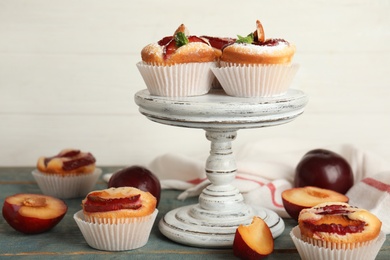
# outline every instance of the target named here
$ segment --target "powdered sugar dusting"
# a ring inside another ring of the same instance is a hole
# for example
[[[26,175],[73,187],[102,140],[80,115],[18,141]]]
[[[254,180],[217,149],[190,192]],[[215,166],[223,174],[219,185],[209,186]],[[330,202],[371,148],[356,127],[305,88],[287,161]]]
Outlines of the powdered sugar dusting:
[[[162,55],[163,50],[161,46],[156,43],[152,43],[147,46],[148,48],[147,47],[148,53],[148,55],[152,55],[156,54],[158,55]]]
[[[239,51],[241,50],[249,53],[255,55],[267,53],[271,53],[281,51],[284,49],[289,47],[289,43],[281,41],[282,42],[278,42],[278,44],[274,46],[261,45],[238,43],[233,44],[234,48]]]

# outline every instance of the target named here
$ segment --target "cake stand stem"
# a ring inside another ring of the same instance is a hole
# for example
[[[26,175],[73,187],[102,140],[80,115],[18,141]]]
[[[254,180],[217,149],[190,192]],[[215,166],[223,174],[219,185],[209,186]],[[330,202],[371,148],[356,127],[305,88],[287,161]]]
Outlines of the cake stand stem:
[[[204,189],[199,197],[200,208],[212,211],[223,211],[232,212],[232,210],[238,209],[244,210],[245,206],[243,197],[236,187],[231,184],[235,178],[237,169],[232,147],[232,141],[236,138],[237,132],[235,131],[220,131],[206,130],[206,137],[211,143],[210,154],[206,162],[205,170],[208,179],[211,183],[208,187]]]

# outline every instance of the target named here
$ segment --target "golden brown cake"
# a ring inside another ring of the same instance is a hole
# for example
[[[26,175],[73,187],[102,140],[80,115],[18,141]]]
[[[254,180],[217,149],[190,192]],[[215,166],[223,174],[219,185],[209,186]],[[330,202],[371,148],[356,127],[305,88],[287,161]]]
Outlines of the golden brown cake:
[[[381,222],[376,216],[364,209],[353,207],[346,203],[323,203],[308,209],[303,209],[300,213],[298,220],[301,237],[304,241],[311,243],[313,242],[317,245],[331,245],[337,248],[343,248],[347,244],[351,245],[346,248],[353,248],[364,242],[370,241],[378,237],[381,229]]]
[[[295,53],[295,45],[290,43],[283,39],[265,39],[264,32],[261,22],[257,19],[256,24],[256,30],[245,37],[238,35],[235,42],[223,46],[222,50],[222,54],[219,60],[219,67],[211,68],[218,81],[227,94],[231,96],[249,98],[266,97],[282,95],[287,92],[300,65],[292,63],[292,59]]]
[[[182,23],[172,36],[168,36],[163,38],[156,43],[149,44],[142,49],[141,54],[142,61],[138,62],[137,66],[151,95],[160,96],[178,97],[195,96],[203,95],[208,93],[215,78],[210,68],[217,66],[217,58],[214,49],[207,40],[197,36],[191,35],[187,32],[186,28]]]
[[[221,62],[239,64],[289,64],[291,62],[296,50],[295,45],[283,39],[265,39],[264,32],[261,22],[258,19],[256,22],[257,28],[255,32],[250,34],[246,37],[240,37],[232,44],[225,46],[222,51]]]
[[[74,218],[86,241],[92,247],[100,250],[111,251],[117,251],[130,250],[142,247],[147,243],[155,220],[158,213],[156,206],[156,198],[148,192],[145,192],[133,187],[119,187],[100,190],[90,192],[82,202],[82,209],[74,214]]]
[[[86,174],[93,173],[95,169],[95,165],[96,159],[91,153],[87,152],[82,152],[76,149],[64,149],[58,154],[54,156],[50,157],[45,157],[43,156],[38,159],[37,166],[38,170],[42,173],[51,174],[59,174],[63,175],[76,174]]]
[[[151,193],[143,191],[133,187],[120,187],[116,188],[112,188],[90,192],[82,202],[83,212],[86,220],[94,223],[98,223],[102,222],[107,223],[117,223],[117,220],[122,219],[142,217],[150,215],[155,211],[157,200]]]
[[[186,63],[201,62],[211,62],[216,60],[216,56],[214,50],[207,41],[199,37],[189,34],[184,24],[181,24],[175,32],[173,36],[169,36],[165,37],[156,43],[149,44],[142,49],[141,54],[142,61],[148,64],[155,65],[170,65]]]

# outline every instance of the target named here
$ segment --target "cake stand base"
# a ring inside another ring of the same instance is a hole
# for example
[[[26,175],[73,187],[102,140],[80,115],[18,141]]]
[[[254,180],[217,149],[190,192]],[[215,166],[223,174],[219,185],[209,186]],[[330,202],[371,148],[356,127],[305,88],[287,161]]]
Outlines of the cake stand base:
[[[224,217],[223,221],[219,221],[211,222],[200,219],[193,215],[194,211],[201,210],[199,204],[196,204],[175,209],[167,213],[159,222],[159,229],[166,237],[178,243],[204,248],[231,248],[233,243],[234,237],[237,227],[241,224],[247,225],[251,223],[253,216],[259,216],[265,221],[270,228],[274,238],[278,237],[284,230],[285,226],[283,220],[274,212],[265,208],[261,208],[249,207],[243,211],[241,216],[234,213],[230,215],[225,215],[221,216],[218,212],[215,212],[215,216],[211,216],[213,212],[207,212],[209,218],[213,218],[218,220],[218,217]]]

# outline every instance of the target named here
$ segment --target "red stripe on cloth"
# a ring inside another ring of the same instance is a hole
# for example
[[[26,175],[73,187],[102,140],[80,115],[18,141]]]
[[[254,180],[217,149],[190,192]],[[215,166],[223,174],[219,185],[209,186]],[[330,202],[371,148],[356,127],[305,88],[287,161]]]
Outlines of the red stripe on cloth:
[[[191,180],[186,181],[186,182],[196,185],[206,180],[206,178],[201,179],[199,178]]]
[[[283,208],[283,205],[280,204],[276,202],[275,196],[276,188],[273,184],[274,183],[269,183],[266,185],[270,190],[271,192],[272,202],[274,205],[274,206],[278,207]]]
[[[366,184],[375,188],[381,191],[387,192],[390,193],[390,185],[384,183],[372,178],[366,178],[362,180],[362,182],[367,183]]]
[[[245,178],[241,176],[236,176],[236,179],[239,179],[251,181],[256,183],[260,185],[261,186],[265,185],[264,184],[263,182],[257,181],[249,178]]]

